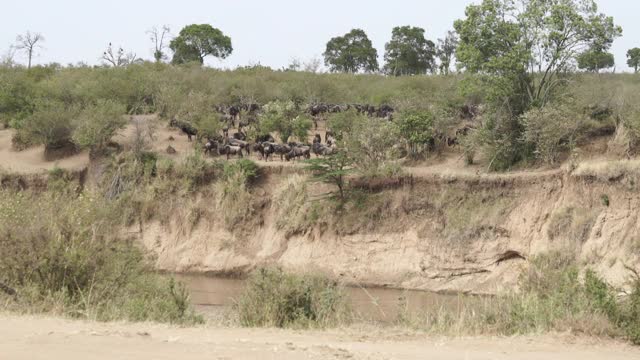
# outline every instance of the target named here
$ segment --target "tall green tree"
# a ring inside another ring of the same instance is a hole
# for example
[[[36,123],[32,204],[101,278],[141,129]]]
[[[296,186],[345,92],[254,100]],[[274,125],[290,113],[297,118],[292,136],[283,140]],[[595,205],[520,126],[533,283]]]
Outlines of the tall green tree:
[[[425,30],[419,27],[404,26],[400,27],[395,27],[392,31],[392,39],[386,44],[384,58],[386,63],[385,67],[385,71],[393,76],[422,74],[435,71],[435,61],[436,49],[435,44],[424,36]]]
[[[172,63],[177,64],[192,62],[198,62],[203,65],[205,57],[212,56],[222,59],[226,58],[232,53],[233,49],[230,37],[226,36],[222,31],[207,24],[193,24],[185,27],[180,31],[179,35],[170,42],[170,48],[174,53]]]
[[[467,6],[465,14],[467,18],[455,21],[454,27],[461,38],[456,53],[459,64],[469,72],[487,75],[492,82],[490,90],[494,98],[498,97],[502,103],[508,97],[512,110],[517,114],[524,112],[530,104],[542,106],[549,100],[560,83],[559,76],[569,69],[577,55],[590,47],[606,51],[617,37],[621,36],[622,29],[614,24],[613,18],[598,12],[598,8],[594,0],[483,0],[481,4]]]
[[[629,67],[634,68],[635,73],[639,73],[638,72],[640,68],[640,48],[637,48],[637,47],[632,49],[628,50],[627,55],[627,63]]]
[[[613,67],[615,63],[614,55],[608,52],[595,49],[590,49],[577,56],[578,68],[584,70],[597,73],[601,70]]]
[[[444,39],[438,39],[438,44],[436,52],[438,58],[440,62],[439,69],[441,74],[449,75],[451,65],[454,59],[456,49],[458,45],[458,37],[454,31],[448,31]]]
[[[589,48],[607,51],[615,39],[621,35],[622,29],[614,23],[613,18],[600,13],[594,0],[484,0],[479,4],[468,5],[464,18],[455,22],[454,27],[460,38],[456,53],[459,67],[477,76],[468,77],[476,89],[481,86],[490,105],[483,128],[478,131],[477,141],[490,160],[489,170],[509,169],[515,163],[533,154],[531,148],[523,139],[524,126],[521,116],[533,107],[544,107],[552,98],[561,95],[560,86],[566,83],[563,78],[574,65],[577,56]]]
[[[374,72],[378,70],[377,51],[372,45],[372,43],[363,30],[359,29],[354,29],[342,36],[332,38],[327,44],[324,54],[325,65],[333,72],[339,72],[356,73],[361,71],[370,72]]]

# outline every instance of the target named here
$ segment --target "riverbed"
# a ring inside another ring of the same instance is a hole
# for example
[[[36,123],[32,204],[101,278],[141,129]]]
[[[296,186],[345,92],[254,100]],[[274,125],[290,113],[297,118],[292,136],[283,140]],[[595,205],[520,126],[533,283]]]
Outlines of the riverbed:
[[[346,290],[351,306],[357,318],[366,321],[371,321],[385,323],[392,323],[404,316],[414,317],[422,316],[431,312],[446,310],[454,313],[468,306],[472,303],[480,305],[479,297],[450,294],[442,294],[431,292],[406,290],[387,288],[373,288],[350,286]],[[203,275],[187,275],[181,274],[174,277],[186,285],[191,297],[191,301],[198,310],[206,315],[228,309],[234,304],[234,300],[240,296],[245,286],[245,280],[228,278],[214,277]]]

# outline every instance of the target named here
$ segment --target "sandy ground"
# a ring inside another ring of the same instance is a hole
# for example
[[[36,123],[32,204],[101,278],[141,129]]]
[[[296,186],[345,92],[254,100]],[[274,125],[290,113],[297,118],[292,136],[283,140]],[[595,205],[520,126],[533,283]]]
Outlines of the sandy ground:
[[[465,360],[488,359],[538,359],[553,360],[576,359],[586,360],[605,359],[640,359],[640,349],[619,343],[559,336],[500,338],[483,337],[454,339],[429,337],[390,329],[372,328],[334,330],[323,332],[268,329],[247,329],[200,327],[194,328],[181,328],[155,324],[142,324],[100,323],[52,318],[17,316],[2,314],[0,318],[0,358],[13,360],[62,359],[68,360],[83,359],[258,359],[458,359]]]
[[[16,151],[12,149],[11,140],[14,130],[8,129],[6,130],[0,130],[0,168],[13,173],[38,173],[50,170],[57,166],[64,169],[73,170],[77,170],[82,169],[89,164],[89,159],[88,152],[84,152],[56,161],[46,161],[44,158],[44,146],[36,146],[23,151]]]

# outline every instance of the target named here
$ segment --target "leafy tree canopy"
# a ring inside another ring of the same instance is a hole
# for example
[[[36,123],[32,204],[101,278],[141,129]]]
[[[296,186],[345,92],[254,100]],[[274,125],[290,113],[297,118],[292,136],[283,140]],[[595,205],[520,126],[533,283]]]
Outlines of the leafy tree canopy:
[[[628,57],[627,63],[629,67],[634,68],[634,71],[637,73],[640,68],[640,48],[634,48],[627,51],[627,59]]]
[[[579,69],[586,70],[592,72],[598,72],[603,69],[612,68],[615,64],[614,55],[608,52],[590,49],[580,54],[577,58],[578,66]]]
[[[334,185],[338,188],[338,194],[341,201],[345,201],[347,178],[354,170],[353,167],[353,159],[347,156],[345,152],[339,151],[331,156],[306,160],[307,168],[312,174],[312,179],[315,181],[322,182]]]
[[[455,55],[455,52],[458,45],[458,37],[454,31],[448,31],[444,39],[438,39],[438,46],[436,52],[437,56],[440,61],[439,69],[441,73],[447,75],[450,71],[451,64]]]
[[[424,36],[425,30],[419,27],[404,26],[400,27],[395,27],[392,32],[392,40],[386,44],[385,48],[386,52],[384,57],[386,62],[385,69],[387,73],[397,76],[404,75],[408,75],[423,74],[429,71],[433,72],[435,69],[435,61],[436,49],[435,44]]]
[[[600,13],[594,0],[483,0],[481,4],[468,6],[465,13],[467,18],[455,22],[454,27],[460,37],[456,55],[460,66],[470,72],[488,75],[493,79],[500,79],[492,85],[493,96],[501,99],[510,98],[512,110],[517,114],[523,113],[529,104],[540,106],[546,103],[559,83],[558,76],[569,68],[578,54],[589,48],[605,51],[610,47],[615,38],[621,36],[622,28],[614,24],[613,18]]]
[[[233,50],[230,38],[222,33],[222,31],[207,24],[193,24],[185,27],[180,31],[179,36],[173,39],[170,43],[170,47],[174,53],[172,61],[175,64],[179,64],[191,62],[198,62],[202,64],[206,56],[212,56],[223,59],[230,55]]]
[[[374,72],[378,70],[377,51],[372,45],[372,43],[363,30],[359,29],[354,29],[342,36],[332,38],[327,44],[324,54],[325,64],[329,67],[331,72],[339,72],[356,73],[360,71],[370,72]]]

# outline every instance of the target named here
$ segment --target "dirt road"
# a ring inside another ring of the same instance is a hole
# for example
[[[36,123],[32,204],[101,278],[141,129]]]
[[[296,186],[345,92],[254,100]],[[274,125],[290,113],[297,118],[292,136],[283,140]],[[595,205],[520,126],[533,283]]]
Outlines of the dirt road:
[[[210,327],[180,328],[155,324],[110,324],[52,318],[5,315],[0,315],[0,359],[15,360],[62,359],[66,360],[103,359],[179,359],[183,360],[198,359],[428,359],[458,359],[465,360],[488,359],[540,359],[551,360],[640,359],[640,349],[614,342],[579,339],[563,336],[500,338],[487,337],[458,339],[430,337],[397,330],[373,328],[354,328],[321,332],[261,329],[214,328]]]

